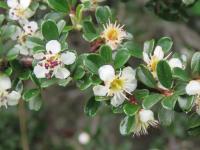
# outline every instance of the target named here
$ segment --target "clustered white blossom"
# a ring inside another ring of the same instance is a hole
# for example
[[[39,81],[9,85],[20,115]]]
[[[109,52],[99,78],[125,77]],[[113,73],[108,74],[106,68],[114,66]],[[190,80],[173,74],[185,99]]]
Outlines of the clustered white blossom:
[[[116,107],[122,104],[125,100],[126,98],[128,101],[126,94],[130,94],[131,96],[131,92],[132,92],[136,89],[137,85],[137,81],[135,77],[136,71],[134,70],[130,67],[126,67],[116,75],[114,68],[110,65],[105,65],[101,67],[100,66],[98,73],[99,71],[99,75],[100,79],[104,82],[104,85],[100,85],[94,86],[93,90],[95,96],[110,96],[111,98],[111,104]]]
[[[75,53],[68,51],[64,52],[60,51],[62,50],[61,45],[57,40],[50,40],[46,45],[46,52],[44,53],[38,53],[34,55],[34,58],[38,61],[36,66],[34,68],[34,72],[37,78],[50,78],[55,77],[61,79],[65,79],[69,77],[70,75],[70,71],[64,66],[66,65],[70,65],[74,63],[76,59],[76,57]]]
[[[17,105],[21,96],[22,95],[18,92],[14,90],[11,90],[11,81],[9,77],[3,74],[0,74],[0,107],[5,106],[7,109],[8,105],[11,106]]]

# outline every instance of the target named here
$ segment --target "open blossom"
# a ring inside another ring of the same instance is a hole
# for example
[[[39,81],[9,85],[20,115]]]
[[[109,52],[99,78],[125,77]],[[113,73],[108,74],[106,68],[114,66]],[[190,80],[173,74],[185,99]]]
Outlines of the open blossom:
[[[112,97],[111,100],[111,104],[116,107],[120,105],[127,99],[126,94],[130,94],[136,89],[137,85],[137,81],[135,77],[136,72],[131,67],[127,67],[123,69],[120,73],[116,75],[115,72],[114,68],[110,65],[105,65],[101,67],[100,66],[98,73],[99,71],[99,76],[102,81],[104,81],[104,85],[100,85],[94,86],[93,90],[95,96],[108,96]]]
[[[31,0],[7,0],[7,3],[10,9],[9,12],[9,18],[13,20],[22,20],[30,18],[33,14],[31,10],[27,8],[30,6],[31,2]]]
[[[189,82],[186,87],[186,93],[189,95],[195,95],[196,97],[195,103],[196,111],[200,116],[200,80],[193,80]]]
[[[153,55],[150,55],[150,56],[145,52],[143,52],[143,58],[144,62],[148,65],[147,66],[152,73],[154,77],[157,77],[156,72],[157,65],[160,60],[167,59],[168,57],[169,56],[165,57],[164,56],[164,52],[161,46],[156,46],[155,51],[154,49]],[[168,62],[171,68],[180,67],[178,68],[183,68],[183,65],[180,59],[176,58],[170,58],[172,59],[168,60]]]
[[[18,92],[13,90],[14,91],[9,90],[11,89],[11,81],[9,77],[5,75],[2,75],[1,73],[0,78],[0,107],[5,106],[7,109],[8,104],[10,106],[17,105],[21,96],[22,95]]]
[[[154,115],[152,111],[150,110],[141,109],[135,117],[135,126],[133,130],[134,135],[139,136],[144,134],[148,134],[148,131],[147,131],[150,126],[155,127],[157,127],[158,123],[158,121],[154,119]]]
[[[33,21],[25,21],[23,24],[23,28],[18,27],[15,33],[11,38],[13,39],[11,40],[15,40],[17,41],[17,45],[16,43],[15,48],[19,49],[20,54],[23,55],[27,55],[31,54],[31,51],[32,47],[28,46],[26,42],[27,42],[27,38],[30,36],[35,36],[37,34],[38,26],[37,22]]]
[[[50,40],[46,45],[46,53],[39,53],[34,55],[34,58],[39,61],[38,62],[36,66],[34,68],[34,74],[35,74],[37,78],[50,78],[54,76],[57,78],[61,79],[65,79],[70,76],[70,71],[64,67],[66,66],[64,65],[70,65],[74,63],[76,58],[76,55],[72,52],[66,51],[68,52],[61,52],[61,44],[56,40]]]
[[[101,35],[101,36],[105,41],[106,44],[112,48],[112,50],[113,50],[117,49],[120,44],[121,44],[124,39],[127,39],[128,36],[126,31],[124,31],[123,26],[118,25],[120,24],[117,25],[116,21],[113,25],[109,20],[109,23],[105,25],[104,26],[104,30]]]

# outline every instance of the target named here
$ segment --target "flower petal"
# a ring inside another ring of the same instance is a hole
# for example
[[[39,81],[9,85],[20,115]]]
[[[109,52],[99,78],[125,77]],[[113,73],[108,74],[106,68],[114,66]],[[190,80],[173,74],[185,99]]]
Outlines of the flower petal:
[[[46,77],[46,73],[47,74],[50,72],[46,69],[45,68],[45,67],[38,65],[37,64],[34,68],[34,71],[33,71],[37,78],[45,78]]]
[[[124,97],[123,93],[119,92],[121,93],[115,93],[115,94],[111,100],[111,105],[115,106],[113,107],[118,107],[120,105],[125,101],[125,97]]]
[[[13,35],[12,33],[11,39],[13,40],[17,40],[23,33],[21,28],[20,27],[16,27],[16,29],[14,33]]]
[[[125,88],[126,92],[130,93],[134,91],[136,89],[137,85],[137,80],[136,80],[132,79],[134,80],[129,80],[129,81],[125,83]]]
[[[50,41],[46,44],[46,48],[47,52],[54,54],[56,54],[60,52],[61,50],[61,44],[56,40],[52,40]]]
[[[174,67],[183,68],[183,65],[180,59],[176,58],[173,58],[168,61],[168,62],[171,68],[176,68]]]
[[[8,97],[8,105],[13,106],[13,105],[17,105],[21,96],[21,94],[15,91],[13,91],[8,95],[7,99]]]
[[[31,0],[20,0],[20,5],[23,9],[27,9],[30,5],[31,4]]]
[[[154,51],[154,56],[160,60],[162,60],[164,57],[164,53],[161,46],[156,46],[156,47]]]
[[[154,120],[154,115],[152,111],[151,110],[147,110],[143,109],[139,111],[139,115],[140,121],[143,121],[141,122],[146,123],[151,120]]]
[[[189,95],[193,95],[200,94],[200,82],[198,81],[193,80],[189,82],[186,87],[186,93]]]
[[[149,55],[145,52],[143,52],[143,59],[145,63],[150,64],[150,60]]]
[[[24,27],[23,28],[26,33],[27,34],[31,34],[35,33],[38,29],[38,25],[37,22],[33,21],[26,23]]]
[[[101,67],[100,67],[98,71],[100,79],[103,81],[108,81],[113,80],[115,76],[115,72],[114,68],[110,65],[105,65]]]
[[[7,90],[11,88],[11,81],[9,77],[5,75],[0,75],[0,90]]]
[[[15,8],[19,5],[18,0],[7,0],[7,5],[11,8]]]
[[[55,77],[61,79],[65,79],[70,76],[70,73],[68,69],[64,68],[58,68],[55,72]]]
[[[122,71],[122,76],[121,77],[127,80],[131,80],[135,79],[136,71],[130,67],[125,67]]]
[[[75,53],[71,52],[64,52],[66,53],[62,53],[61,56],[61,61],[66,65],[70,65],[74,63],[76,59],[76,57]]]
[[[108,87],[100,85],[95,86],[93,87],[93,91],[95,96],[106,96],[108,92],[109,88],[108,90]]]

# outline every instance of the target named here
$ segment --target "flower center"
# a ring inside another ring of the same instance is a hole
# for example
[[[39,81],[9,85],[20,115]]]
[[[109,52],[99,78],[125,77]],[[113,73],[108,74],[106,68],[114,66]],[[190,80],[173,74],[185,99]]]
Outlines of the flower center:
[[[21,17],[25,15],[25,10],[20,8],[19,8],[15,10],[15,15],[19,17]]]
[[[159,61],[156,57],[153,56],[151,59],[150,66],[151,69],[154,73],[156,70],[156,68]]]
[[[44,65],[46,69],[52,69],[56,67],[61,64],[61,61],[59,60],[60,56],[61,55],[57,54],[53,56],[51,56],[45,60]]]
[[[107,34],[107,38],[112,41],[119,39],[118,38],[118,33],[116,29],[113,28],[109,30]]]
[[[113,91],[119,91],[123,89],[124,85],[124,80],[119,78],[115,78],[111,83],[110,85],[110,89]]]

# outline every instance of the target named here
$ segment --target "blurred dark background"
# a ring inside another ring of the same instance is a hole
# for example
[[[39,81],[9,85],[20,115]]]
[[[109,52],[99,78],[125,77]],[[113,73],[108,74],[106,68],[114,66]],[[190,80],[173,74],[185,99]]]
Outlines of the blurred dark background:
[[[199,137],[189,136],[186,130],[185,116],[175,113],[176,118],[172,124],[172,125],[149,130],[149,135],[138,137],[127,136],[127,137],[120,135],[119,130],[120,119],[124,117],[120,115],[113,115],[108,107],[102,107],[94,118],[90,118],[84,115],[83,107],[87,100],[92,94],[90,90],[83,92],[81,92],[76,88],[74,83],[72,83],[66,88],[55,86],[51,87],[43,91],[43,97],[44,101],[41,110],[37,112],[29,111],[27,106],[26,111],[28,134],[28,138],[31,150],[165,150],[198,150],[200,145],[200,141]],[[144,7],[147,1],[148,0],[130,0],[126,2],[122,2],[118,0],[109,0],[103,4],[108,4],[116,15],[119,23],[124,24],[127,31],[128,31],[134,35],[134,39],[142,49],[143,41],[155,38],[159,38],[163,36],[171,36],[174,42],[173,50],[190,56],[195,50],[200,50],[200,2],[187,10],[189,15],[186,21],[180,20],[175,22],[165,21],[159,17],[153,12]],[[21,150],[20,132],[19,127],[18,108],[9,107],[8,109],[1,108],[0,117],[0,150]],[[89,51],[89,45],[82,39],[81,34],[77,32],[73,32],[69,36],[68,42],[70,46],[78,50],[80,53]],[[82,132],[86,132],[90,137],[89,143],[84,145],[79,142],[78,137]],[[30,86],[28,82],[25,86]]]

